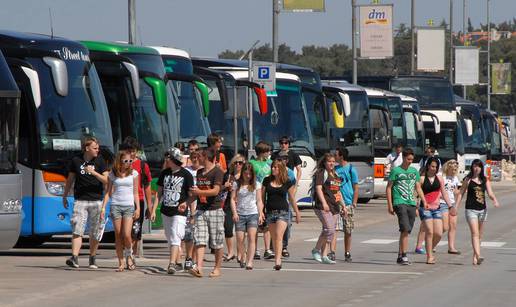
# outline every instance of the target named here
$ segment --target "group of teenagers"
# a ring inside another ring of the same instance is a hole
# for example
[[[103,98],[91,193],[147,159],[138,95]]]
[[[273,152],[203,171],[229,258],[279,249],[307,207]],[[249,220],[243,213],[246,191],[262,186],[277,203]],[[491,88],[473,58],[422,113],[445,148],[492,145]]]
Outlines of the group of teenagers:
[[[140,147],[136,139],[129,137],[122,143],[110,169],[99,155],[99,141],[93,137],[86,137],[82,144],[82,153],[71,159],[63,196],[63,206],[68,208],[68,196],[73,186],[74,202],[72,220],[72,256],[65,261],[68,266],[78,268],[82,238],[88,226],[90,251],[89,268],[96,269],[96,252],[108,216],[113,223],[118,264],[117,271],[132,270],[136,268],[135,254],[138,250],[144,216],[153,222],[160,213],[170,253],[167,273],[172,274],[184,270],[196,277],[203,277],[204,258],[208,247],[215,256],[215,264],[208,276],[217,277],[221,275],[222,261],[236,260],[244,270],[252,270],[254,260],[262,259],[257,247],[258,233],[262,233],[264,241],[264,259],[274,259],[273,270],[282,270],[282,258],[289,258],[288,245],[292,220],[299,224],[301,217],[295,198],[296,189],[301,175],[301,160],[297,154],[289,149],[290,141],[288,137],[279,138],[280,149],[272,154],[272,147],[262,140],[255,145],[256,156],[249,160],[237,153],[228,164],[221,150],[222,138],[213,132],[207,139],[207,148],[200,148],[196,140],[189,141],[187,149],[177,145],[166,150],[155,191],[151,190],[151,173],[148,164],[137,157]],[[400,236],[398,264],[410,264],[407,255],[409,237],[417,214],[422,220],[420,235],[427,247],[425,252],[420,241],[415,252],[427,253],[427,263],[432,264],[436,261],[433,252],[445,229],[455,230],[457,210],[463,196],[467,191],[466,216],[471,231],[473,250],[473,264],[480,264],[483,260],[480,254],[480,241],[487,213],[485,193],[498,205],[489,181],[484,175],[482,161],[475,160],[461,187],[457,177],[457,162],[452,160],[445,163],[443,176],[440,175],[440,161],[429,154],[424,160],[420,172],[411,166],[414,159],[413,150],[397,148],[390,158],[391,165],[387,188],[388,213],[398,215]],[[313,173],[311,192],[315,214],[321,222],[321,232],[312,253],[313,259],[319,263],[335,264],[336,230],[339,218],[343,221],[345,261],[351,262],[351,242],[358,196],[358,173],[348,160],[348,150],[342,147],[321,157]],[[454,238],[449,238],[449,253],[458,254],[454,246]],[[234,252],[233,236],[236,232],[236,256]],[[224,255],[224,242],[229,252]],[[110,213],[105,211],[110,202]]]
[[[397,145],[392,153],[387,156],[387,168],[389,172],[386,194],[389,214],[398,216],[400,237],[397,263],[404,265],[409,265],[410,261],[408,257],[408,239],[413,227],[417,215],[421,220],[420,228],[415,250],[415,254],[426,254],[426,264],[436,264],[435,250],[444,232],[448,231],[448,254],[461,255],[460,251],[456,249],[455,242],[458,209],[466,193],[465,210],[465,218],[470,230],[473,253],[472,260],[472,265],[480,265],[485,259],[481,256],[480,245],[487,215],[486,195],[491,199],[494,207],[500,206],[493,192],[490,181],[485,175],[484,164],[479,158],[472,161],[469,172],[460,183],[458,176],[459,163],[455,160],[448,160],[442,166],[440,160],[436,155],[436,149],[430,146],[425,150],[425,156],[419,163],[419,170],[412,166],[414,161],[414,152],[411,148],[403,149],[401,145]]]

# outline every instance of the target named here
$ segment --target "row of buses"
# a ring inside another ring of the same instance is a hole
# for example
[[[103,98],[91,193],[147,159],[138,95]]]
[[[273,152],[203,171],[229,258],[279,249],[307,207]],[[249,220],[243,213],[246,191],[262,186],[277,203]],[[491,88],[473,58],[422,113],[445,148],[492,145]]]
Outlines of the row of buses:
[[[208,135],[214,131],[225,138],[223,150],[229,158],[238,152],[248,154],[249,145],[263,139],[279,148],[278,139],[285,135],[292,139],[290,148],[302,157],[303,174],[296,197],[299,205],[311,205],[309,187],[317,158],[340,145],[348,148],[351,162],[359,173],[359,201],[364,202],[384,194],[386,181],[385,158],[396,143],[415,149],[417,161],[422,157],[426,146],[435,146],[442,160],[458,159],[463,166],[476,157],[495,165],[501,158],[501,137],[497,115],[474,103],[455,98],[450,81],[436,77],[389,77],[361,78],[359,86],[335,79],[324,80],[312,69],[285,64],[276,64],[276,95],[269,97],[259,84],[249,81],[248,61],[192,58],[183,50],[165,47],[146,47],[114,42],[76,41],[42,35],[0,31],[0,151],[0,249],[10,248],[17,240],[19,244],[40,244],[53,235],[70,233],[71,209],[64,209],[62,203],[67,161],[81,150],[81,139],[91,134],[101,141],[101,154],[107,162],[112,161],[114,152],[126,136],[134,136],[142,143],[142,156],[150,166],[154,178],[159,174],[164,150],[176,143],[195,139],[204,145]]]

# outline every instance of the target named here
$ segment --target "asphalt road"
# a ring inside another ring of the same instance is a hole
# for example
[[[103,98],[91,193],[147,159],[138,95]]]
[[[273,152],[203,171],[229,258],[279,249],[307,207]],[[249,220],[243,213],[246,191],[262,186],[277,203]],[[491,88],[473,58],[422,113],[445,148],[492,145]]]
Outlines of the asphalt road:
[[[241,270],[236,262],[224,263],[222,278],[195,278],[186,273],[167,275],[165,269],[168,263],[168,252],[162,234],[147,235],[145,243],[145,259],[137,259],[138,269],[132,272],[115,273],[116,262],[112,244],[103,244],[98,256],[100,268],[96,270],[68,268],[64,263],[70,252],[70,245],[67,237],[58,237],[36,249],[16,249],[0,254],[0,306],[131,306],[135,305],[156,306],[228,306],[409,306],[516,306],[516,207],[514,203],[515,183],[495,184],[495,190],[502,207],[498,209],[490,208],[483,241],[482,255],[487,259],[481,266],[472,266],[470,239],[462,208],[459,215],[457,246],[463,253],[459,256],[446,254],[447,245],[437,247],[437,265],[426,265],[424,255],[410,255],[412,266],[400,266],[395,263],[397,252],[397,230],[396,219],[387,214],[385,201],[376,200],[359,208],[357,228],[353,236],[353,263],[344,263],[342,240],[338,244],[337,265],[318,264],[309,257],[321,225],[310,210],[302,210],[302,223],[294,226],[290,248],[291,258],[284,260],[283,271],[272,271],[273,262],[269,260],[256,261],[254,271]],[[213,255],[207,255],[205,277],[213,264]],[[82,251],[80,264],[87,265],[87,250]],[[411,237],[411,250],[415,244],[415,232]]]

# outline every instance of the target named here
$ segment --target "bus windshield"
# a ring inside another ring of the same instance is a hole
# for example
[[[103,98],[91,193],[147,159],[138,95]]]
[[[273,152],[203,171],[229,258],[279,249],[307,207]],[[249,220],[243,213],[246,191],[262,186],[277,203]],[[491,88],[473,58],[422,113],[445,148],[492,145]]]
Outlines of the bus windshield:
[[[440,122],[441,130],[439,134],[435,134],[434,125],[432,121],[428,122],[424,122],[425,134],[425,144],[428,146],[433,146],[437,151],[439,158],[444,161],[456,158],[456,150],[460,152],[464,149],[462,138],[462,127],[455,122]]]
[[[501,140],[501,135],[499,131],[499,126],[495,118],[490,114],[486,114],[483,121],[487,138],[486,137],[487,146],[490,150],[491,155],[493,156],[502,155]]]
[[[310,90],[303,90],[303,94],[306,105],[307,112],[309,123],[311,130],[314,143],[315,150],[319,152],[325,152],[330,149],[328,144],[327,131],[326,126],[324,120],[324,106],[325,100],[322,92],[317,92]]]
[[[401,99],[399,97],[375,96],[368,97],[371,104],[381,106],[389,110],[392,116],[392,120],[393,138],[392,143],[395,144],[404,141],[404,133],[405,127],[404,116],[403,116]]]
[[[487,151],[486,140],[488,139],[484,133],[484,128],[479,110],[475,107],[466,109],[463,107],[461,112],[464,119],[470,119],[472,123],[473,131],[472,135],[468,136],[466,130],[465,122],[461,120],[462,136],[466,153],[476,153],[485,154]]]
[[[69,88],[68,95],[64,97],[57,94],[54,88],[51,72],[48,66],[44,64],[41,58],[27,58],[28,62],[35,68],[39,75],[41,95],[41,104],[37,110],[37,128],[39,136],[40,162],[42,167],[63,163],[68,160],[70,156],[81,151],[81,139],[88,135],[95,136],[103,147],[107,147],[113,152],[113,142],[107,108],[100,82],[95,68],[91,63],[83,61],[66,61],[69,80]]]
[[[422,157],[424,153],[424,140],[423,131],[418,130],[418,126],[417,114],[412,112],[404,112],[405,121],[406,125],[406,147],[412,148],[415,154],[416,161],[417,160]]]
[[[428,79],[406,78],[396,78],[391,81],[391,86],[390,90],[397,93],[416,98],[421,105],[444,106],[448,108],[455,108],[452,86],[448,80],[440,79]]]
[[[260,116],[257,104],[255,104],[254,109],[253,123],[255,144],[259,140],[264,140],[276,144],[275,142],[283,136],[288,136],[292,139],[291,148],[305,149],[312,153],[314,152],[311,133],[308,124],[307,115],[299,83],[283,80],[277,80],[276,89],[278,97],[268,97],[268,112],[265,116]]]
[[[20,104],[18,98],[0,97],[0,174],[11,174],[16,172],[17,154],[17,137],[18,139],[17,127]]]
[[[348,149],[350,157],[372,157],[373,155],[370,128],[369,110],[366,92],[352,91],[347,92],[350,98],[351,113],[344,121],[344,128],[336,128],[333,121],[331,119],[330,134],[333,149],[337,146],[344,146]]]

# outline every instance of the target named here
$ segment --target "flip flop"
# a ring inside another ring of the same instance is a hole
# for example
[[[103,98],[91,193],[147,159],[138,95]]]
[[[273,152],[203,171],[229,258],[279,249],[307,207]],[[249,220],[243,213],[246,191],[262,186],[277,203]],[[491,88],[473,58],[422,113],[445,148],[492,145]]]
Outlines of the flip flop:
[[[126,259],[127,269],[133,271],[131,270],[135,270],[136,266],[136,264],[133,256],[127,256]],[[128,261],[131,260],[131,263]]]
[[[434,258],[430,260],[428,260],[427,259],[426,264],[432,264],[430,265],[436,264],[436,259]]]
[[[448,250],[448,254],[459,255],[461,255],[461,252],[457,250],[454,251]]]
[[[234,255],[230,257],[227,257],[227,255],[224,255],[223,257],[223,261],[226,262],[228,262],[233,260],[237,257]]]
[[[220,271],[216,272],[213,271],[209,273],[209,277],[211,278],[220,277],[221,275]]]
[[[202,274],[197,268],[193,268],[189,270],[189,272],[192,276],[200,278],[204,276]]]

